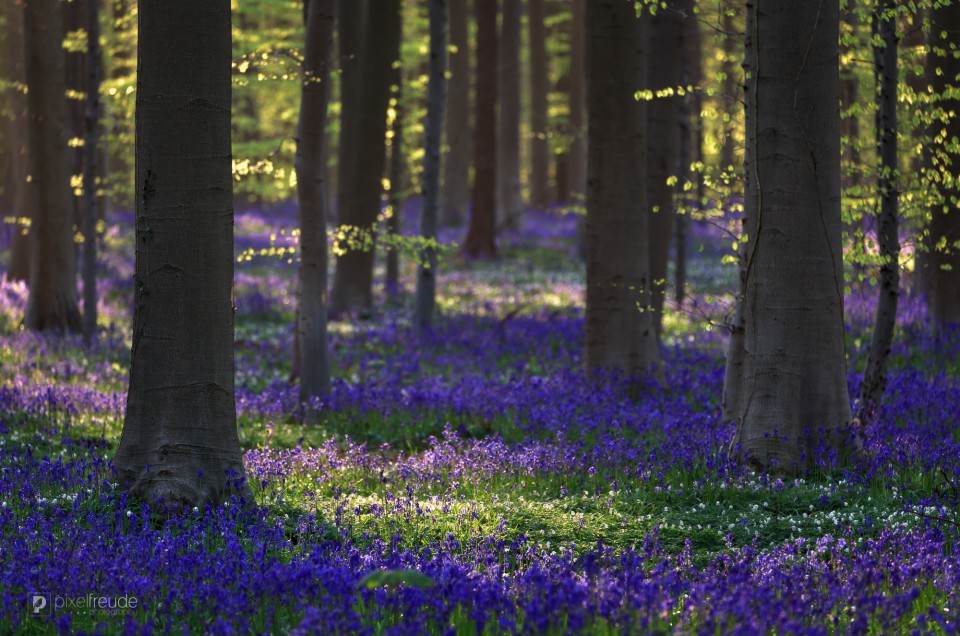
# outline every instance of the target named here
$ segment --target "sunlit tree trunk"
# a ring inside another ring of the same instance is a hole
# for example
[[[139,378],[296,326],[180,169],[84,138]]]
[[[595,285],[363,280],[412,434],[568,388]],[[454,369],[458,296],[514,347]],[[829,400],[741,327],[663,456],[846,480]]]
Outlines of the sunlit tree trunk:
[[[328,397],[330,390],[330,367],[327,322],[327,206],[324,155],[328,106],[332,44],[336,5],[335,0],[305,0],[306,16],[302,86],[298,130],[296,162],[301,254],[297,322],[300,366],[300,401],[305,407],[312,401]],[[304,415],[312,417],[312,411],[306,407]]]
[[[447,0],[429,0],[430,28],[430,58],[425,139],[424,169],[422,178],[423,208],[421,219],[421,236],[427,241],[435,241],[436,235],[439,207],[441,141],[446,93]],[[435,248],[427,247],[421,252],[418,273],[416,299],[416,323],[421,333],[428,333],[433,330],[436,294],[437,257]]]
[[[384,0],[376,5],[376,10],[368,11],[361,62],[362,76],[359,89],[359,129],[356,148],[347,168],[350,178],[340,192],[341,205],[337,223],[350,226],[367,236],[375,232],[382,199],[382,181],[386,159],[386,132],[387,110],[390,94],[391,66],[399,57],[400,35],[401,29],[400,0]],[[372,292],[375,252],[372,241],[365,246],[352,249],[348,247],[346,253],[338,255],[330,301],[330,313],[335,316],[370,311],[373,303]]]
[[[25,319],[25,326],[36,331],[51,329],[78,331],[82,325],[78,306],[73,217],[73,195],[70,187],[63,51],[61,44],[61,17],[59,0],[27,0],[24,5],[25,60],[29,121],[28,130],[31,185],[35,190],[37,207],[32,215],[29,286],[30,290]]]
[[[498,60],[499,108],[497,150],[497,224],[499,228],[516,226],[521,222],[522,206],[520,176],[520,49],[522,6],[521,0],[502,0],[502,13]]]
[[[472,203],[468,232],[462,248],[464,254],[470,258],[492,258],[496,256],[496,114],[497,74],[497,0],[474,0],[477,19],[477,64],[474,103],[475,114],[473,151],[475,173],[471,199]]]
[[[241,482],[244,472],[236,425],[232,292],[233,270],[233,213],[231,160],[231,21],[229,0],[140,0],[136,126],[136,239],[135,298],[130,382],[124,426],[115,462],[119,484],[135,496],[173,510],[220,502],[235,492],[250,501],[250,489]]]
[[[26,94],[23,89],[26,83],[24,34],[23,30],[24,0],[9,0],[4,6],[7,26],[5,48],[6,64],[10,80],[16,84],[8,92],[10,113],[9,128],[9,144],[11,151],[10,179],[12,211],[14,222],[12,244],[6,273],[8,280],[25,281],[29,278],[31,243],[29,226],[36,206],[36,189],[28,183],[29,167],[29,142],[27,134],[28,111]]]
[[[745,352],[737,400],[739,424],[732,449],[757,464],[791,472],[809,467],[821,454],[820,447],[843,454],[856,450],[846,434],[851,421],[844,347],[842,233],[840,210],[839,76],[838,71],[839,8],[837,0],[814,3],[783,3],[748,6],[747,93],[747,195],[745,200],[747,233],[743,311]]]
[[[646,102],[634,99],[637,88],[644,86],[646,77],[645,22],[637,17],[632,0],[592,0],[586,5],[587,99],[589,141],[586,234],[587,244],[586,327],[586,365],[588,372],[615,371],[632,376],[650,375],[657,370],[659,359],[656,332],[650,305],[651,299],[647,197],[644,177],[646,160]]]
[[[530,154],[530,203],[533,207],[543,209],[550,203],[549,190],[548,94],[549,82],[547,51],[547,37],[545,0],[528,0],[529,42],[530,121],[531,129]]]
[[[447,104],[445,126],[445,143],[448,148],[444,156],[441,224],[447,227],[460,226],[467,217],[467,210],[469,198],[469,176],[471,141],[470,114],[470,96],[471,74],[469,26],[470,0],[460,0],[449,3],[450,56]]]
[[[99,17],[99,2],[92,0],[86,0],[87,55],[86,66],[86,90],[84,126],[83,167],[83,271],[84,291],[83,334],[84,342],[89,346],[95,338],[97,323],[97,224],[99,214],[97,177],[99,170],[100,106],[100,75],[101,65]]]

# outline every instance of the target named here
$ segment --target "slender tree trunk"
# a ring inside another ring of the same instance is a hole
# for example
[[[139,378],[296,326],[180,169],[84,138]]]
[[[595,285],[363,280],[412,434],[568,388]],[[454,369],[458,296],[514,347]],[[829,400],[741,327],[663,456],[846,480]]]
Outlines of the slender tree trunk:
[[[87,71],[85,53],[81,50],[74,51],[64,48],[64,59],[67,113],[67,131],[68,139],[83,139],[85,135],[86,104],[82,96],[86,90]],[[67,3],[61,0],[62,16],[62,37],[66,37],[71,33],[86,29],[87,2],[97,0],[73,0]],[[68,147],[69,161],[69,173],[72,177],[77,176],[82,179],[84,169],[85,155],[82,147]],[[75,196],[71,187],[71,199],[73,222],[78,229],[83,227],[84,204],[81,196]]]
[[[872,338],[860,398],[858,416],[862,424],[875,421],[886,384],[886,369],[894,334],[900,289],[899,263],[900,247],[898,229],[899,185],[897,129],[898,69],[898,33],[894,0],[881,0],[874,18],[874,30],[884,44],[881,46],[874,45],[875,70],[879,87],[877,122],[878,150],[881,162],[878,179],[878,185],[881,201],[878,238],[882,263],[880,269],[880,288]]]
[[[359,138],[351,164],[345,167],[351,175],[348,188],[341,188],[341,206],[339,223],[356,229],[366,237],[361,246],[347,249],[346,253],[338,254],[330,303],[330,313],[335,316],[371,310],[373,304],[372,291],[375,256],[373,236],[381,206],[383,177],[386,157],[386,115],[390,94],[391,66],[399,57],[401,24],[400,11],[400,0],[383,0],[374,11],[368,11],[361,62],[363,73],[360,89],[359,114]]]
[[[844,454],[856,452],[856,445],[846,436],[851,422],[844,347],[842,233],[840,209],[839,77],[838,72],[839,0],[826,0],[818,3],[781,3],[758,10],[758,4],[748,5],[750,35],[747,59],[747,195],[745,201],[748,241],[744,293],[745,354],[739,400],[739,424],[733,444],[735,452],[760,465],[792,472],[807,468],[823,455],[822,448]]]
[[[55,329],[77,331],[81,328],[76,285],[76,255],[73,225],[73,202],[67,151],[66,108],[60,9],[59,0],[27,0],[24,5],[24,27],[26,50],[27,101],[29,114],[30,168],[37,204],[31,227],[30,291],[25,320],[26,326],[33,330]]]
[[[651,375],[657,372],[659,360],[655,325],[650,311],[651,297],[647,196],[644,179],[646,159],[646,103],[633,98],[638,88],[645,85],[647,61],[645,50],[645,21],[637,18],[632,0],[591,0],[586,6],[587,62],[587,98],[589,141],[587,208],[586,365],[588,372],[615,371],[631,376]]]
[[[403,204],[406,197],[407,186],[405,182],[404,130],[406,115],[403,99],[403,68],[398,64],[394,69],[392,84],[393,88],[392,100],[394,115],[391,126],[389,174],[390,188],[388,195],[388,206],[390,213],[387,223],[387,230],[391,237],[398,237],[400,233],[400,223]],[[391,304],[398,304],[402,290],[399,278],[399,250],[395,247],[391,247],[386,250],[385,288],[388,300]]]
[[[446,94],[446,63],[447,35],[446,31],[447,11],[447,0],[429,0],[430,24],[430,59],[423,180],[423,209],[421,217],[421,236],[428,242],[435,241],[439,203],[441,142]],[[436,250],[428,246],[421,252],[418,270],[416,305],[416,321],[421,334],[430,333],[433,328],[435,308],[437,263]]]
[[[960,211],[957,207],[960,196],[955,177],[937,180],[941,202],[932,208],[931,237],[931,289],[930,315],[936,328],[960,322]],[[960,58],[956,56],[955,46],[960,40],[960,1],[931,10],[931,28],[928,58],[928,74],[935,94],[940,95],[939,104],[943,111],[950,114],[949,119],[943,127],[945,140],[960,138],[960,100],[956,97],[960,73]],[[946,170],[943,159],[949,158],[949,171],[955,175],[957,165],[960,161],[960,153],[932,145],[928,152],[940,154],[940,170]]]
[[[301,253],[297,328],[300,354],[300,401],[308,419],[313,415],[308,405],[329,395],[331,382],[327,322],[327,200],[325,190],[325,167],[323,162],[329,97],[330,69],[336,5],[336,0],[305,0],[306,18],[301,104],[299,117],[296,161]]]
[[[680,177],[677,183],[676,195],[682,199],[685,213],[677,215],[675,223],[675,278],[674,299],[679,309],[683,309],[685,298],[687,263],[687,239],[691,210],[700,204],[695,204],[685,188],[685,181],[689,178],[692,155],[691,147],[695,138],[694,127],[699,125],[699,62],[700,54],[699,24],[693,14],[693,0],[681,0],[677,6],[682,15],[682,84],[685,88],[694,87],[681,98],[677,114],[680,122],[680,144],[678,149]]]
[[[522,0],[502,0],[502,15],[501,36],[499,40],[499,107],[497,153],[497,183],[498,187],[497,208],[498,228],[515,227],[521,222],[522,206],[520,175],[520,53]]]
[[[586,84],[585,6],[586,0],[572,0],[572,14],[569,86],[570,127],[572,139],[567,160],[567,176],[570,200],[579,207],[584,202],[587,192],[587,128],[585,119],[586,105],[584,88]]]
[[[547,50],[547,37],[545,0],[528,0],[528,21],[530,68],[530,118],[531,130],[530,153],[530,204],[537,209],[545,209],[550,203],[549,184],[548,96],[549,82]]]
[[[340,73],[340,131],[337,149],[338,155],[338,182],[337,186],[338,202],[336,211],[338,220],[344,208],[343,195],[350,190],[356,151],[362,134],[359,117],[361,110],[361,83],[363,76],[361,57],[363,53],[367,0],[339,0],[337,27]]]
[[[457,0],[449,4],[450,51],[449,68],[450,74],[445,126],[446,144],[448,148],[444,156],[443,175],[442,212],[441,225],[448,227],[460,226],[467,217],[471,141],[470,114],[470,88],[471,72],[469,26],[470,0]]]
[[[7,25],[5,54],[9,77],[17,86],[8,92],[11,118],[9,124],[9,142],[11,150],[11,182],[14,225],[10,256],[6,274],[9,281],[27,281],[30,274],[30,261],[31,247],[30,228],[36,204],[36,189],[26,181],[29,174],[29,142],[27,132],[29,117],[26,93],[22,89],[26,84],[24,28],[24,0],[10,0],[5,6]]]
[[[674,202],[674,186],[667,181],[678,176],[678,158],[680,137],[679,112],[682,99],[677,91],[683,80],[684,22],[678,4],[674,4],[661,7],[650,20],[650,45],[651,53],[648,57],[648,86],[656,95],[647,107],[648,133],[646,184],[650,211],[649,220],[649,237],[651,289],[654,324],[660,334],[666,290],[666,281],[670,242],[676,212]]]
[[[497,0],[475,0],[478,33],[477,38],[477,64],[475,93],[474,154],[475,173],[472,194],[472,204],[469,228],[462,250],[468,258],[495,258],[497,253],[495,239],[496,227],[496,123],[497,65],[497,44],[496,40]]]
[[[135,301],[130,382],[124,427],[115,461],[120,484],[135,496],[174,511],[219,502],[235,493],[250,500],[237,433],[234,379],[232,285],[233,277],[233,219],[231,159],[231,20],[229,0],[139,0],[139,25],[136,159],[137,207]]]
[[[86,69],[87,73],[86,86],[83,179],[83,268],[84,294],[83,337],[86,345],[90,346],[95,337],[97,325],[97,222],[99,214],[97,177],[99,170],[98,162],[100,129],[100,75],[101,65],[99,17],[99,1],[87,0],[86,7],[87,52]]]

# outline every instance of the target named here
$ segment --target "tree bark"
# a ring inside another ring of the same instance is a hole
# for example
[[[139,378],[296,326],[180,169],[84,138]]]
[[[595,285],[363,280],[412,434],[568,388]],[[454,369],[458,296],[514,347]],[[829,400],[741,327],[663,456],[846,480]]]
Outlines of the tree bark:
[[[97,323],[97,224],[99,214],[97,178],[100,130],[100,77],[101,63],[99,17],[99,1],[87,0],[86,7],[87,52],[86,69],[85,104],[83,160],[83,269],[82,273],[84,284],[83,338],[86,345],[90,346],[95,338]]]
[[[650,45],[651,53],[648,57],[648,86],[656,96],[647,106],[648,134],[646,183],[650,211],[649,220],[649,236],[651,289],[654,325],[660,334],[666,290],[666,282],[670,243],[676,212],[674,201],[674,186],[667,181],[672,177],[679,177],[678,162],[680,136],[679,115],[682,98],[677,89],[683,82],[684,41],[683,37],[684,21],[679,3],[659,7],[655,15],[650,18]]]
[[[136,496],[171,512],[218,502],[236,493],[250,503],[236,427],[232,292],[233,270],[233,219],[231,159],[231,20],[229,0],[139,0],[139,24],[136,159],[137,204],[135,301],[130,381],[124,427],[115,461],[119,484]]]
[[[382,186],[386,157],[386,115],[390,94],[391,66],[399,57],[401,24],[399,0],[385,0],[377,5],[376,11],[368,11],[361,65],[363,74],[360,86],[360,99],[357,105],[360,131],[354,155],[346,167],[350,176],[345,188],[340,189],[341,203],[339,224],[349,226],[370,237],[375,234],[377,219],[381,209]],[[330,303],[330,313],[334,316],[370,311],[373,303],[372,291],[375,256],[374,241],[369,239],[361,246],[338,255]]]
[[[586,105],[584,88],[588,78],[586,77],[585,8],[586,0],[572,0],[572,16],[569,85],[569,122],[572,137],[567,159],[567,175],[569,198],[575,206],[582,206],[587,192],[587,151],[587,131],[585,121]]]
[[[586,231],[587,245],[586,328],[586,367],[588,372],[613,371],[632,377],[656,374],[659,358],[655,326],[650,308],[651,298],[647,196],[644,179],[646,159],[646,102],[634,99],[637,88],[645,85],[647,60],[645,49],[645,21],[637,17],[632,0],[591,0],[586,7],[587,97],[589,144]]]
[[[528,0],[528,21],[530,68],[530,122],[531,128],[530,151],[530,204],[537,209],[544,209],[550,204],[549,187],[548,94],[549,84],[547,49],[547,37],[545,0]]]
[[[76,266],[73,221],[73,204],[68,157],[63,49],[61,45],[61,16],[59,0],[27,0],[24,5],[24,27],[26,50],[27,97],[29,116],[28,128],[31,186],[35,189],[37,206],[32,216],[30,274],[28,280],[30,289],[24,325],[33,330],[40,331],[49,329],[79,331],[81,324],[77,295]]]
[[[26,93],[22,89],[26,84],[24,28],[24,0],[11,0],[5,5],[7,25],[5,55],[10,80],[17,85],[8,92],[10,109],[9,132],[9,143],[11,150],[11,172],[10,176],[12,211],[14,222],[11,250],[6,275],[9,281],[27,281],[30,274],[30,260],[31,248],[30,227],[36,204],[36,190],[28,183],[29,167],[29,142],[27,132],[29,117]]]
[[[826,449],[846,456],[859,450],[847,434],[851,421],[844,348],[842,233],[840,209],[839,77],[838,70],[839,7],[837,0],[814,3],[778,3],[759,10],[756,2],[749,5],[746,75],[747,132],[746,265],[743,304],[745,356],[740,380],[740,395],[733,402],[739,409],[739,425],[732,445],[733,451],[762,466],[793,472],[811,467]]]
[[[462,248],[463,254],[469,258],[495,258],[497,253],[495,237],[496,231],[496,140],[497,44],[496,28],[497,16],[497,0],[475,0],[475,9],[477,20],[477,65],[474,104],[475,113],[473,150],[475,173],[471,199],[472,205],[468,232]]]
[[[356,151],[362,133],[360,125],[361,99],[360,89],[363,76],[361,57],[363,53],[367,0],[339,0],[338,5],[337,31],[339,54],[340,78],[340,127],[337,151],[337,201],[336,212],[338,221],[344,208],[342,197],[350,190]]]
[[[501,36],[499,40],[499,63],[498,67],[499,95],[499,107],[497,153],[497,184],[498,188],[497,207],[497,228],[518,227],[521,221],[522,207],[520,176],[520,51],[522,4],[521,0],[502,0],[502,13]]]
[[[445,131],[447,150],[444,156],[442,207],[442,225],[446,227],[460,226],[466,220],[469,197],[469,176],[471,143],[470,124],[470,87],[471,71],[469,25],[470,0],[459,0],[449,3],[450,54],[449,65],[450,75],[446,114]]]
[[[421,217],[421,235],[428,243],[436,240],[439,203],[441,141],[446,93],[446,63],[447,35],[446,31],[447,11],[446,0],[429,0],[430,26],[430,57],[423,181],[423,209]],[[416,300],[416,322],[421,334],[433,332],[436,294],[437,256],[436,250],[428,245],[421,253],[418,269]]]
[[[679,158],[680,178],[677,183],[677,194],[683,201],[685,213],[677,216],[675,222],[675,279],[674,298],[678,308],[683,309],[685,298],[687,263],[687,239],[691,210],[700,206],[687,191],[684,184],[690,174],[696,130],[700,124],[700,112],[699,103],[701,75],[700,70],[700,51],[699,23],[693,14],[693,0],[681,0],[677,5],[682,14],[682,84],[689,89],[680,101],[677,115],[680,122],[680,144],[678,150]],[[699,149],[696,156],[699,158]]]
[[[393,237],[400,236],[400,222],[403,204],[407,193],[404,147],[405,106],[403,102],[403,71],[401,65],[394,67],[392,83],[393,87],[392,100],[394,115],[391,127],[389,173],[390,189],[388,193],[388,206],[390,213],[387,223],[387,231]],[[391,247],[386,250],[385,290],[389,303],[399,304],[402,290],[399,278],[399,249]]]
[[[955,177],[937,179],[938,194],[941,200],[932,210],[931,231],[931,286],[930,315],[937,328],[960,322],[960,212],[957,207],[960,202],[960,190]],[[937,121],[934,127],[936,132],[943,129],[943,138],[947,140],[960,138],[960,100],[956,96],[960,73],[960,60],[954,48],[960,37],[960,3],[955,2],[930,10],[931,29],[927,60],[929,77],[935,94],[939,96],[939,107],[950,117],[944,125]],[[941,170],[955,173],[960,154],[944,148],[936,148],[932,144],[928,152],[940,154],[939,160],[931,163],[939,165]],[[950,168],[943,167],[948,157]]]
[[[306,19],[301,102],[299,115],[296,162],[301,252],[297,325],[300,360],[300,402],[307,420],[315,415],[310,403],[328,397],[331,385],[327,322],[327,206],[324,155],[329,94],[330,72],[336,0],[305,0]]]

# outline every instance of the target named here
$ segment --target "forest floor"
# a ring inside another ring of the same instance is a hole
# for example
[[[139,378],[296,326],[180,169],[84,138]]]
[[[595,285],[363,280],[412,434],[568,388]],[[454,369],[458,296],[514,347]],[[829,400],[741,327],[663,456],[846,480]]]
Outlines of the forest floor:
[[[280,210],[238,212],[236,289],[237,423],[257,507],[206,508],[169,520],[113,489],[111,461],[122,427],[128,364],[133,261],[131,215],[117,215],[106,232],[100,283],[102,338],[90,351],[75,337],[42,336],[19,329],[27,295],[23,284],[0,283],[0,633],[237,633],[408,634],[725,633],[830,634],[957,633],[960,607],[960,329],[930,335],[920,302],[904,300],[880,420],[863,432],[868,459],[854,468],[841,468],[826,454],[802,477],[782,480],[733,464],[725,451],[733,432],[719,417],[726,316],[734,271],[721,265],[723,235],[708,223],[693,226],[687,304],[669,307],[664,323],[664,383],[638,390],[592,384],[582,373],[584,272],[574,253],[575,217],[532,213],[523,231],[503,237],[499,262],[466,264],[450,258],[441,264],[438,329],[431,339],[415,336],[407,303],[387,304],[366,320],[330,323],[334,388],[317,424],[306,429],[295,421],[297,386],[290,383],[296,245],[295,214]],[[869,332],[871,291],[851,293],[846,314],[850,395],[857,395]],[[136,599],[136,608],[78,608],[78,598],[92,597]],[[407,262],[402,279],[409,300],[414,272]]]

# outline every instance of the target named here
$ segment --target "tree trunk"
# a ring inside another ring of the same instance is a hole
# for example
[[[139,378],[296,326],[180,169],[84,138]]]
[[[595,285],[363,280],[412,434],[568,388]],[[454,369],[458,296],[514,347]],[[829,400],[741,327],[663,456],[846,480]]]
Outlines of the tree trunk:
[[[361,64],[361,57],[363,53],[367,0],[339,0],[338,5],[337,31],[339,55],[340,77],[340,129],[337,149],[338,159],[337,187],[338,203],[336,209],[337,218],[342,224],[341,215],[344,208],[342,197],[351,187],[351,181],[354,177],[353,168],[356,150],[362,133],[360,126],[361,99],[360,88],[363,75]]]
[[[528,21],[530,68],[530,119],[531,131],[530,154],[530,204],[537,209],[544,209],[550,204],[549,186],[548,94],[549,82],[547,51],[547,37],[545,0],[528,0]]]
[[[820,3],[778,3],[759,11],[756,4],[748,5],[747,102],[747,195],[745,201],[748,240],[743,304],[745,352],[739,399],[739,424],[733,444],[734,451],[759,465],[794,472],[810,467],[823,455],[822,448],[845,455],[857,451],[847,435],[851,420],[845,363],[843,302],[842,222],[840,212],[840,144],[838,52],[839,0],[826,0]]]
[[[647,106],[648,134],[646,183],[650,210],[649,221],[649,236],[651,289],[654,325],[660,334],[666,290],[666,281],[670,242],[676,212],[674,202],[674,186],[667,181],[678,176],[678,157],[680,137],[679,110],[682,99],[676,89],[682,84],[684,47],[683,33],[684,22],[678,3],[661,7],[650,20],[650,44],[651,54],[648,58],[648,86],[656,96]]]
[[[369,239],[375,234],[377,219],[381,209],[382,185],[386,156],[386,115],[390,94],[391,66],[399,57],[401,24],[400,11],[400,0],[385,0],[377,5],[377,11],[368,11],[361,65],[363,73],[360,88],[360,100],[357,105],[360,130],[354,155],[346,167],[349,175],[347,186],[340,191],[341,201],[339,224],[351,226]],[[374,240],[364,240],[360,246],[348,247],[346,253],[338,254],[329,312],[334,316],[367,312],[373,307],[372,290],[375,257]]]
[[[399,64],[394,68],[392,81],[393,91],[392,100],[394,115],[391,126],[389,173],[390,189],[388,193],[388,206],[390,213],[387,223],[387,232],[394,238],[400,236],[400,222],[403,204],[407,192],[404,147],[405,106],[403,102],[403,70]],[[402,290],[399,278],[399,249],[395,246],[391,246],[386,251],[385,289],[388,301],[393,304],[399,304]]]
[[[76,263],[73,222],[73,205],[68,157],[63,49],[61,45],[61,17],[59,0],[27,0],[24,5],[24,27],[26,50],[27,97],[29,116],[28,130],[31,184],[36,194],[37,208],[32,216],[29,294],[25,323],[28,328],[38,331],[49,329],[79,331],[81,324],[77,296]]]
[[[86,90],[87,71],[85,53],[81,50],[71,50],[64,48],[64,60],[67,114],[67,139],[83,139],[85,135],[86,119],[86,106],[82,96]],[[66,38],[69,34],[86,29],[87,2],[97,0],[73,0],[69,2],[61,1],[62,17],[62,37]],[[82,177],[84,169],[85,155],[82,146],[68,147],[69,163],[69,175]],[[71,188],[72,219],[77,228],[82,228],[84,221],[83,216],[84,210],[82,196],[76,196]]]
[[[446,0],[429,0],[430,26],[430,60],[426,126],[423,183],[423,209],[421,217],[421,235],[428,243],[436,240],[439,201],[441,140],[446,94],[446,65],[447,35],[446,31],[447,11]],[[433,247],[427,247],[421,252],[418,270],[416,301],[416,322],[421,334],[430,333],[433,329],[436,293],[437,255]]]
[[[29,167],[29,142],[27,132],[29,117],[26,94],[22,90],[10,88],[8,92],[10,109],[9,132],[9,143],[11,150],[11,172],[10,176],[12,209],[14,223],[10,257],[6,274],[8,281],[27,281],[30,274],[30,260],[31,248],[30,227],[36,204],[36,190],[28,183]],[[11,0],[5,5],[7,25],[5,56],[10,80],[22,86],[26,84],[25,55],[25,46],[23,29],[24,13],[24,0]]]
[[[95,337],[97,325],[97,222],[99,214],[97,179],[100,129],[100,77],[101,63],[99,17],[99,1],[87,0],[86,5],[87,55],[86,66],[86,103],[83,155],[83,269],[84,293],[83,338],[86,345],[90,346]]]
[[[300,356],[300,403],[308,420],[313,414],[310,403],[327,397],[331,390],[327,321],[327,200],[325,190],[325,167],[323,162],[329,97],[329,83],[336,0],[305,0],[306,19],[301,102],[299,117],[296,162],[301,258],[299,270],[299,290],[297,327]]]
[[[575,206],[582,206],[587,193],[587,132],[585,122],[586,105],[584,87],[587,81],[585,64],[586,58],[585,31],[585,0],[572,0],[572,15],[569,84],[569,121],[572,138],[567,159],[567,175],[569,198]]]
[[[588,372],[615,371],[632,377],[656,373],[659,358],[654,321],[650,311],[651,297],[647,197],[644,178],[646,159],[646,103],[634,98],[637,88],[645,85],[647,60],[645,50],[645,21],[637,18],[632,0],[591,0],[586,7],[587,98],[589,145],[586,232],[587,244],[586,329],[586,365]]]
[[[499,107],[497,153],[497,222],[498,228],[518,227],[521,221],[522,205],[520,178],[520,51],[522,4],[521,0],[502,0],[502,15],[501,36],[499,40]]]
[[[675,222],[675,281],[674,298],[678,308],[682,311],[685,301],[685,293],[687,266],[687,239],[691,210],[699,206],[699,202],[695,203],[685,187],[685,182],[689,177],[693,154],[692,148],[696,135],[694,130],[699,124],[699,115],[700,55],[699,21],[693,16],[693,0],[681,0],[677,5],[682,14],[682,85],[689,89],[680,101],[677,114],[680,122],[680,144],[678,149],[679,157],[680,178],[677,183],[677,196],[681,198],[686,213],[677,215]]]
[[[173,511],[216,503],[236,493],[251,502],[249,487],[243,482],[244,470],[236,426],[232,292],[233,270],[233,219],[231,159],[231,21],[229,0],[139,0],[139,23],[136,161],[137,204],[135,301],[130,382],[124,427],[115,461],[120,484],[135,496]]]
[[[446,144],[448,149],[444,157],[442,207],[442,225],[448,227],[460,226],[467,217],[469,193],[470,144],[470,81],[471,75],[469,22],[470,0],[457,0],[449,4],[450,53],[449,66],[450,75],[445,127]]]
[[[955,178],[937,179],[941,202],[932,208],[931,243],[933,249],[931,260],[931,290],[930,315],[937,328],[960,322],[960,211],[958,207],[960,192]],[[950,113],[949,119],[943,127],[945,140],[960,138],[960,100],[956,97],[960,72],[960,61],[954,48],[960,37],[960,2],[930,10],[932,24],[928,57],[928,68],[940,69],[939,73],[931,71],[927,73],[936,95],[940,95],[939,106],[946,113]],[[950,169],[955,175],[960,153],[943,148],[931,148],[931,152],[936,152],[949,158]],[[938,163],[945,170],[942,158]]]
[[[464,255],[470,258],[496,258],[496,140],[497,46],[496,40],[497,0],[474,0],[477,20],[477,65],[474,101],[475,114],[473,147],[475,172],[472,193],[472,205],[468,232],[462,248]]]

